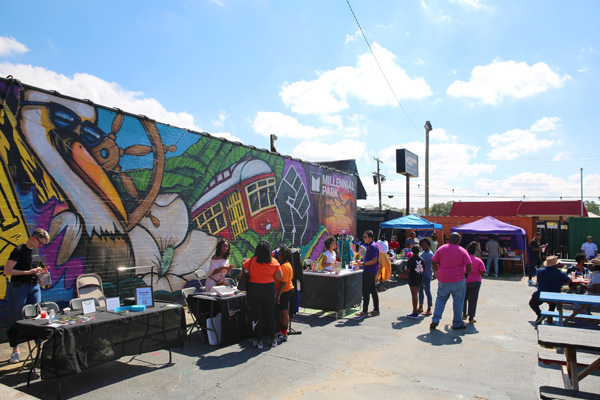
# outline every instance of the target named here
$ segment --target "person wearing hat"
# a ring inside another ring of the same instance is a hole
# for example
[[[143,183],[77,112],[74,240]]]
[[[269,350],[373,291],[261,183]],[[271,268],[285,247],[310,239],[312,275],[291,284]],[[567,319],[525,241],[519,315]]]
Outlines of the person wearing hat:
[[[589,260],[590,259],[596,258],[598,255],[598,249],[597,245],[593,242],[593,237],[591,236],[587,236],[586,238],[586,242],[581,245],[581,252],[586,254]]]
[[[543,302],[539,298],[541,292],[551,292],[560,293],[563,285],[572,283],[571,282],[570,278],[557,267],[561,264],[556,256],[548,256],[543,264],[543,268],[539,269],[537,276],[537,290],[532,295],[529,304],[532,310],[536,313],[537,317],[535,321],[536,325],[542,323],[543,319],[541,312],[540,306]],[[549,311],[554,311],[556,308],[556,303],[549,303]]]

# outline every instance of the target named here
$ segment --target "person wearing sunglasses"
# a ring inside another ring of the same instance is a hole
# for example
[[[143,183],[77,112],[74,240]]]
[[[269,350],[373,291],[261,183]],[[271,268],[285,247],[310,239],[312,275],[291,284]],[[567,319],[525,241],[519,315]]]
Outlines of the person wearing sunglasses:
[[[48,243],[50,238],[48,233],[44,230],[38,227],[33,233],[29,239],[23,244],[16,246],[11,253],[4,269],[4,274],[11,277],[6,296],[8,300],[12,319],[12,323],[7,332],[10,344],[13,349],[12,355],[10,359],[10,363],[16,363],[20,362],[20,355],[18,346],[19,338],[14,328],[16,321],[22,319],[22,310],[25,305],[30,304],[38,304],[41,300],[41,291],[38,279],[38,274],[46,272],[48,269],[38,265],[34,265],[33,257],[38,248]]]

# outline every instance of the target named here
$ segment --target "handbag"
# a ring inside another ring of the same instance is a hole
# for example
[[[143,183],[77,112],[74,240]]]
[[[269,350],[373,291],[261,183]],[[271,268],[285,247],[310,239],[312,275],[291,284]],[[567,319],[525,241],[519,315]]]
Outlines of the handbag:
[[[245,270],[242,266],[242,274],[237,285],[238,290],[243,291],[247,291],[248,284],[249,280],[249,272],[245,272]],[[249,269],[251,264],[252,260],[250,260]]]

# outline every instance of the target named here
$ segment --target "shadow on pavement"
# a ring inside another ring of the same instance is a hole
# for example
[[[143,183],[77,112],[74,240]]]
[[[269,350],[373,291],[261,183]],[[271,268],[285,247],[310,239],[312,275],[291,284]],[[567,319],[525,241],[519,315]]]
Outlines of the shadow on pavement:
[[[115,361],[101,365],[74,375],[61,378],[61,398],[68,398],[82,395],[115,383],[156,371],[172,367],[176,364],[168,364],[168,351],[160,351],[152,354],[157,354],[157,363],[131,358],[126,361]],[[27,378],[28,372],[6,374],[0,379],[0,383],[22,392],[41,399],[57,399],[57,379],[46,380],[32,379],[30,387],[27,387]]]

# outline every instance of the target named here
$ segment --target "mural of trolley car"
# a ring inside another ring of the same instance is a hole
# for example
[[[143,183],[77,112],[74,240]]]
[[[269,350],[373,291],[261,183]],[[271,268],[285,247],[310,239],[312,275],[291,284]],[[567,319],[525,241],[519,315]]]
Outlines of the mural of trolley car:
[[[275,175],[266,162],[257,159],[253,159],[240,162],[217,174],[209,183],[206,190],[202,196],[191,208],[192,219],[199,229],[214,235],[235,241],[241,234],[250,229],[261,236],[280,227],[278,214],[275,203],[276,189]]]

